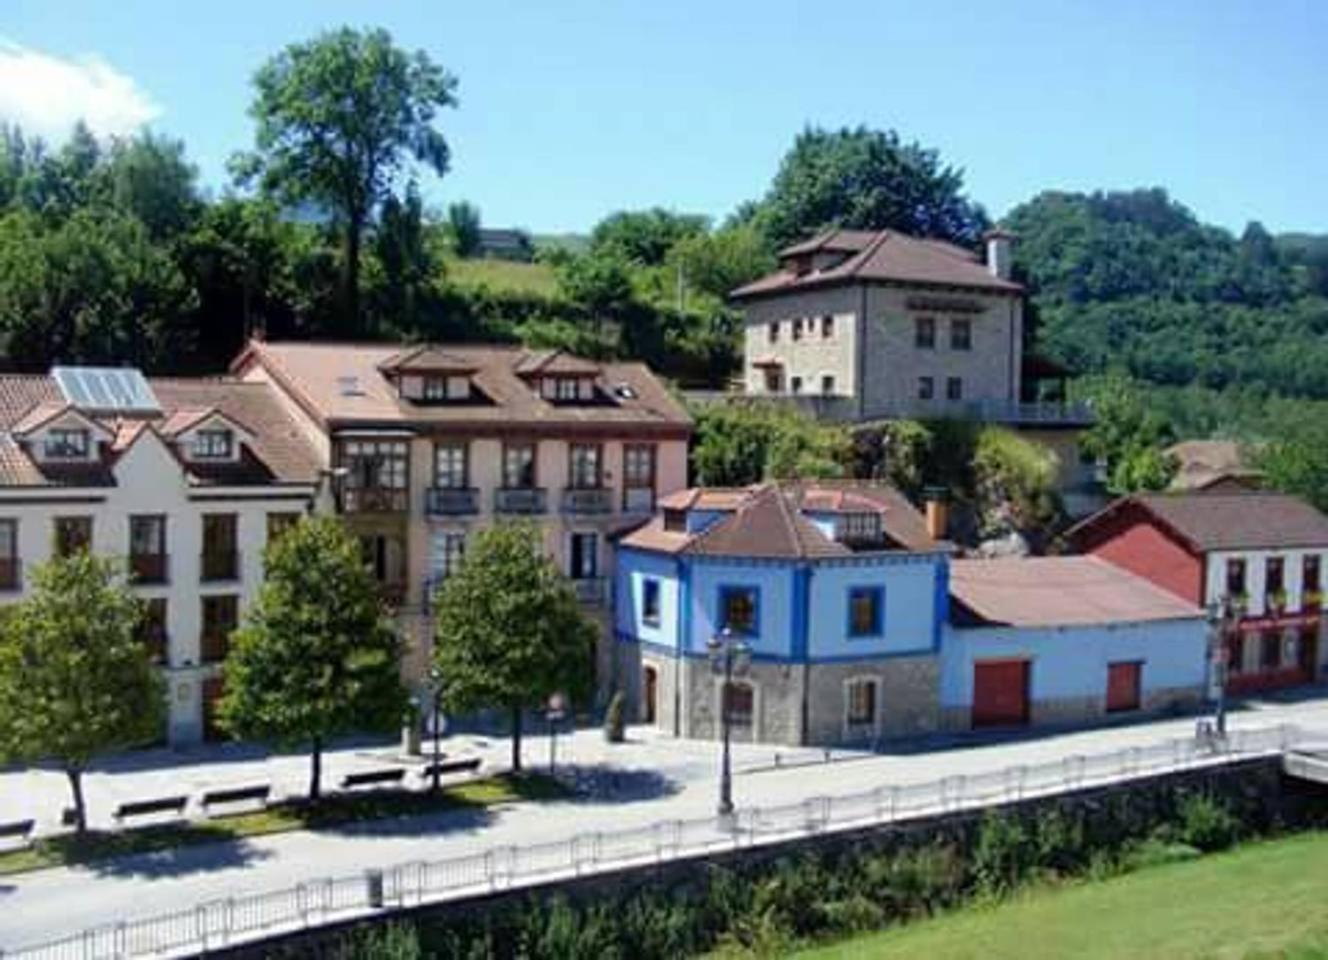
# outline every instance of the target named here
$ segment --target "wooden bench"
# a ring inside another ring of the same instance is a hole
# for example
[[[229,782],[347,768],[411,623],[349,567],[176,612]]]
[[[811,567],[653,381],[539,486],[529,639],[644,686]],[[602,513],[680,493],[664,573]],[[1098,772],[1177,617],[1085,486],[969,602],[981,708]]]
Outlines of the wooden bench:
[[[347,774],[340,781],[341,788],[346,789],[364,786],[392,784],[399,784],[403,779],[405,772],[405,768],[390,768]]]
[[[271,793],[271,785],[267,784],[213,790],[204,793],[201,798],[201,805],[206,813],[214,806],[234,804],[250,802],[265,805]]]
[[[471,758],[443,761],[436,764],[428,764],[420,772],[421,779],[427,780],[431,779],[436,771],[440,777],[455,773],[474,772],[478,770],[483,760],[479,757],[471,757]]]
[[[168,812],[172,812],[178,815],[183,815],[189,797],[181,795],[146,800],[121,803],[114,812],[114,819],[118,822],[128,818]]]
[[[36,821],[32,819],[0,823],[0,841],[19,841],[25,845],[29,842]]]

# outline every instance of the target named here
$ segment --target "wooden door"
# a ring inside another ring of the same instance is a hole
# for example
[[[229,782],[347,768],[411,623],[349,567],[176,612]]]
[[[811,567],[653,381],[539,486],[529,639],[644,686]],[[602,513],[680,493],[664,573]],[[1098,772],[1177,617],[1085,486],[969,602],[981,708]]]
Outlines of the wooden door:
[[[1029,719],[1029,661],[1021,659],[979,662],[974,664],[974,691],[972,713],[972,726],[979,727],[1019,726],[1027,724]]]
[[[1141,683],[1142,663],[1137,661],[1109,663],[1108,668],[1106,706],[1107,712],[1120,712],[1138,710],[1141,704]]]
[[[648,724],[655,724],[657,719],[658,672],[655,667],[644,667],[643,676],[643,721]]]
[[[208,741],[217,741],[227,739],[227,735],[217,722],[217,704],[224,691],[224,679],[220,676],[214,676],[204,680],[202,684],[202,709],[204,738]]]

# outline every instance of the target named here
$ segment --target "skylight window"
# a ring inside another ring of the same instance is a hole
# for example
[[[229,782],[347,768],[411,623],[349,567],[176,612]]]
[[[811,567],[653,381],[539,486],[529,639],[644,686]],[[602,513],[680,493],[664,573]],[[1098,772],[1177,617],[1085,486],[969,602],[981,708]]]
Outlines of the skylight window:
[[[51,374],[66,401],[75,407],[86,410],[155,413],[160,412],[160,405],[145,377],[138,369],[129,368],[57,366],[52,368]]]

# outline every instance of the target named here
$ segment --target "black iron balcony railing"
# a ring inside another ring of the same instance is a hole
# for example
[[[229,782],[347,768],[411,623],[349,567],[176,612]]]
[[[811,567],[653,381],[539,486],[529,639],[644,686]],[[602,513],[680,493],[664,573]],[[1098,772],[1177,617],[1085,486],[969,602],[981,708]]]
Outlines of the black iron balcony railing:
[[[562,502],[561,506],[563,514],[581,515],[610,514],[613,509],[613,491],[607,487],[595,487],[593,488],[565,488],[562,493]]]
[[[425,511],[427,515],[446,516],[472,515],[479,512],[479,491],[474,488],[432,487],[425,490]]]
[[[533,515],[545,514],[547,507],[546,489],[539,487],[521,487],[519,488],[500,488],[495,490],[495,512],[500,514]]]
[[[164,553],[155,553],[151,554],[142,553],[138,554],[130,554],[128,566],[134,581],[139,584],[163,584],[168,582],[169,572],[169,556]]]
[[[200,579],[204,581],[214,581],[235,580],[239,578],[239,555],[237,550],[207,550],[201,556]]]
[[[402,513],[408,510],[408,491],[404,489],[379,487],[346,488],[342,495],[342,510],[347,513]]]
[[[653,487],[625,487],[623,498],[623,507],[625,513],[653,513],[655,508],[655,492]]]

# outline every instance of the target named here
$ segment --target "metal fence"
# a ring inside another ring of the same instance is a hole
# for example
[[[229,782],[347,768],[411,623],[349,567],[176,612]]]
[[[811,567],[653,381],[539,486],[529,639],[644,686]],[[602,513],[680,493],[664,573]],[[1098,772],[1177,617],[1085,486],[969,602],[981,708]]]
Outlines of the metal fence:
[[[887,785],[855,794],[813,797],[791,805],[743,808],[731,819],[670,820],[618,831],[600,831],[538,844],[494,847],[482,853],[435,861],[414,861],[355,875],[309,881],[281,890],[209,901],[188,909],[97,927],[47,943],[0,952],[4,960],[100,960],[192,954],[336,921],[374,915],[380,911],[445,901],[617,869],[703,856],[719,851],[772,844],[823,833],[1061,793],[1161,773],[1221,764],[1254,756],[1284,752],[1298,740],[1295,727],[1284,727],[1236,732],[1224,740],[1176,739],[1094,755],[1077,754],[1038,764],[1020,765],[974,775],[957,774],[926,783]]]

